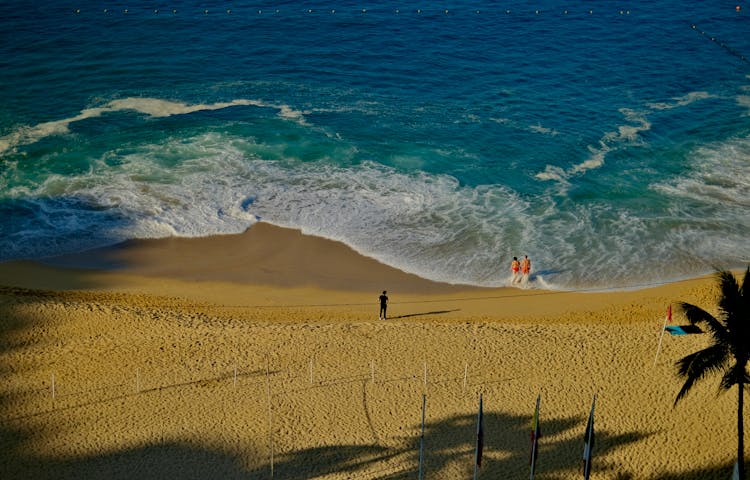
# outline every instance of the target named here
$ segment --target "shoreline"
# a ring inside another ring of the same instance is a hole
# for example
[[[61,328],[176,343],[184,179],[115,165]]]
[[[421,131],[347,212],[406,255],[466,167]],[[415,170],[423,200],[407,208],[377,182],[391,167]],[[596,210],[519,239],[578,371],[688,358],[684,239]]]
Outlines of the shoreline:
[[[441,321],[460,321],[477,317],[486,321],[504,321],[527,323],[576,322],[576,316],[582,311],[584,320],[594,312],[610,311],[609,322],[630,323],[637,321],[626,313],[643,298],[660,299],[663,312],[670,298],[695,298],[695,289],[702,290],[712,277],[706,276],[626,290],[553,290],[511,287],[483,287],[435,282],[402,271],[361,255],[343,243],[304,234],[299,231],[260,222],[241,234],[194,238],[173,238],[133,240],[110,247],[38,261],[14,261],[0,264],[0,285],[51,291],[93,291],[176,297],[223,306],[275,309],[302,308],[333,309],[332,318],[342,309],[348,308],[359,313],[346,315],[349,321],[370,320],[381,291],[388,291],[392,315],[403,319],[439,310]],[[650,317],[662,315],[656,307],[637,307],[640,316]],[[707,301],[706,295],[701,295],[697,301]]]

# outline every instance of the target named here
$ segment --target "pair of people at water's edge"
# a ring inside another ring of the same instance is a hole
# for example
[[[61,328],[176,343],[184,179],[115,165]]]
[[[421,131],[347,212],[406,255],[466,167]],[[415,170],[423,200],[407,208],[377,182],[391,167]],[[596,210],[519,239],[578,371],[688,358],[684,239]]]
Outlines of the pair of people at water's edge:
[[[379,298],[380,304],[380,308],[379,319],[381,320],[385,320],[386,318],[386,312],[387,308],[388,300],[387,292],[384,290],[380,296]]]
[[[511,268],[512,276],[511,283],[514,284],[523,282],[524,284],[528,282],[531,266],[531,261],[526,254],[523,259],[519,262],[518,258],[513,256],[513,260],[511,263]]]

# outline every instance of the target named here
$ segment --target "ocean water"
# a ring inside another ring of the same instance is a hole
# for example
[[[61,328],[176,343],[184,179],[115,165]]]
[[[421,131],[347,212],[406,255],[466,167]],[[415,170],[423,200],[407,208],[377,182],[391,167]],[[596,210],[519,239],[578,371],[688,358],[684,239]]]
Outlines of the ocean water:
[[[491,286],[507,285],[511,257],[529,255],[534,269],[532,287],[562,289],[635,288],[710,272],[715,268],[745,268],[750,257],[750,6],[722,1],[561,2],[337,2],[322,0],[315,2],[74,2],[64,1],[2,2],[0,11],[0,260],[37,259],[109,245],[133,238],[193,237],[242,232],[260,220],[344,242],[369,257],[433,280]]]

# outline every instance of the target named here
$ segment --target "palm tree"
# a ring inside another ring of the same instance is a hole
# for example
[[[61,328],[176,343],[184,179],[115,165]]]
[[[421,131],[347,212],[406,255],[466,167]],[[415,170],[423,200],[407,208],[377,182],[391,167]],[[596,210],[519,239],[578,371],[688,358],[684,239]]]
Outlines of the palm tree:
[[[688,355],[677,362],[678,373],[685,381],[674,402],[675,406],[684,397],[697,381],[702,379],[710,374],[721,373],[720,391],[729,390],[733,385],[738,385],[738,403],[737,426],[738,441],[737,454],[737,465],[740,480],[745,478],[744,459],[743,410],[743,400],[744,386],[750,383],[750,378],[746,369],[750,355],[750,266],[747,267],[741,287],[732,273],[727,271],[718,271],[716,275],[720,288],[720,296],[718,302],[718,319],[697,306],[683,302],[679,304],[691,324],[705,324],[711,336],[711,345],[706,348]]]

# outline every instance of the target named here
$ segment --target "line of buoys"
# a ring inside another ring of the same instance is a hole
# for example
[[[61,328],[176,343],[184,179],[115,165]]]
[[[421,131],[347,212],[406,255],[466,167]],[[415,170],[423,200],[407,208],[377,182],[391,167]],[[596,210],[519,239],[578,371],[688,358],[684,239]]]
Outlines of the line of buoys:
[[[631,15],[631,10],[619,10],[619,15]],[[539,15],[545,13],[549,13],[542,10],[536,9],[532,14]],[[419,15],[427,12],[422,9],[416,9],[415,13]],[[735,12],[741,12],[741,5],[735,5]],[[110,14],[114,12],[106,8],[103,11],[104,14]],[[562,11],[562,15],[568,15],[571,11],[567,9]],[[75,14],[80,14],[82,9],[76,8],[74,11]],[[446,15],[452,12],[446,9],[441,12]],[[513,11],[507,8],[504,13],[509,14],[513,13]],[[399,9],[395,9],[393,13],[398,14],[403,12]],[[593,15],[593,8],[586,11],[589,15]],[[360,9],[362,14],[368,13],[368,9]],[[126,8],[121,11],[124,13],[128,14],[130,9]],[[226,14],[231,14],[233,9],[226,9]],[[307,13],[311,14],[316,11],[308,8]],[[152,13],[157,14],[161,12],[157,9],[154,9]],[[173,8],[171,13],[178,14],[177,9]],[[209,14],[209,9],[204,9],[203,14]],[[479,10],[476,10],[472,13],[478,14],[477,15],[483,12]],[[329,13],[335,14],[338,10],[332,9]],[[258,10],[257,13],[259,15],[263,14],[263,10]],[[280,10],[276,9],[274,13],[279,14]]]
[[[724,42],[713,36],[707,36],[706,32],[699,29],[694,23],[691,28],[702,36],[708,39],[722,48],[730,54],[738,58],[745,63],[750,64],[750,60],[745,56],[732,48]]]
[[[537,9],[532,12],[535,15],[541,15],[549,12]],[[628,10],[620,10],[619,15],[630,15],[632,11]],[[507,14],[516,13],[522,14],[524,12],[515,11],[508,9],[504,12]],[[447,15],[455,12],[445,8],[441,13]],[[427,12],[422,9],[416,9],[415,13],[419,15]],[[114,13],[113,11],[105,8],[102,13],[109,14]],[[310,14],[317,13],[317,11],[313,9],[308,9],[306,13]],[[563,16],[572,13],[568,9],[562,11]],[[403,13],[401,9],[396,9],[392,11],[396,14],[400,14]],[[335,14],[340,11],[335,9],[331,9],[329,14]],[[79,8],[74,10],[74,14],[79,14],[83,11]],[[472,12],[477,15],[484,13],[480,10],[476,10]],[[121,13],[130,13],[129,8],[124,8]],[[361,9],[360,13],[365,14],[370,11],[367,9]],[[178,14],[178,10],[175,8],[171,9],[172,14]],[[153,9],[153,14],[159,14],[161,10],[157,9]],[[230,14],[234,11],[231,9],[225,9],[226,14]],[[257,10],[257,15],[261,15],[265,12],[262,10]],[[204,9],[202,13],[207,14],[210,13],[209,9]],[[593,10],[591,9],[586,11],[589,15],[593,14]],[[277,9],[272,13],[279,14],[281,10]],[[740,6],[735,7],[739,13],[740,10]]]

